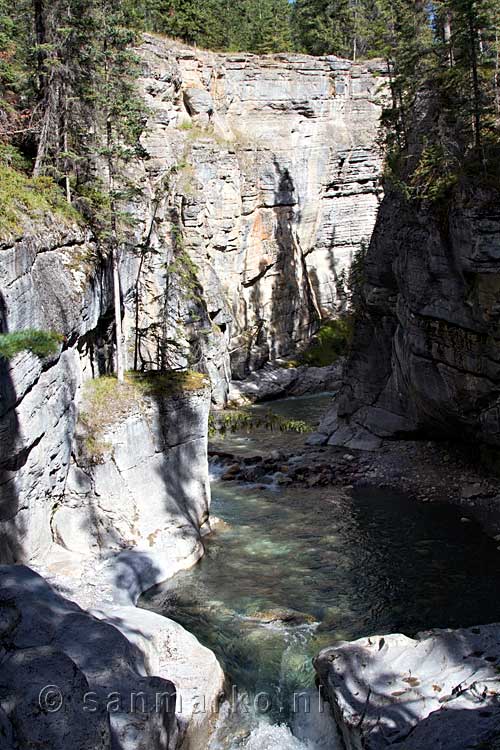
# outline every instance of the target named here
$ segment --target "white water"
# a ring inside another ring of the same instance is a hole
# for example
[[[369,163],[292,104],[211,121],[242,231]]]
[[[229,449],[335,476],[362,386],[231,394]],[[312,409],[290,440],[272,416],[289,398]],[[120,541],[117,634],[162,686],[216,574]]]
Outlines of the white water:
[[[233,715],[228,702],[222,706],[217,728],[208,750],[341,750],[343,746],[338,729],[328,703],[318,700],[318,694],[315,689],[302,691],[301,696],[309,695],[309,710],[299,711],[295,714],[291,722],[291,727],[283,723],[272,723],[269,718],[252,712],[242,716]]]

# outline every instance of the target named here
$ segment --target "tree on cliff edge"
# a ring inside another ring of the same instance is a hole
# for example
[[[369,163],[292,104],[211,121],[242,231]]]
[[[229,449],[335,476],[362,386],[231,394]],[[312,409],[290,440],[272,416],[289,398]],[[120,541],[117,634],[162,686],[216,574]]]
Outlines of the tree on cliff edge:
[[[135,85],[138,72],[138,61],[130,46],[135,42],[135,33],[125,26],[126,18],[121,0],[100,0],[95,16],[96,28],[96,38],[94,55],[95,79],[92,89],[93,102],[96,119],[105,135],[105,146],[99,150],[106,164],[107,177],[106,190],[108,206],[108,217],[106,238],[112,260],[116,335],[116,365],[118,381],[124,382],[125,356],[122,323],[122,299],[120,277],[120,265],[123,243],[123,226],[130,217],[120,208],[127,200],[127,187],[122,179],[126,164],[136,155],[145,115],[143,102],[140,98]]]

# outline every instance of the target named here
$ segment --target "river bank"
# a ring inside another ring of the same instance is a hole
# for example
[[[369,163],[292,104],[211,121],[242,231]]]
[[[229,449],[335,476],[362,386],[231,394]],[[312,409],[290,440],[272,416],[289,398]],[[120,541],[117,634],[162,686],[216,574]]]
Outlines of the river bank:
[[[394,490],[420,501],[445,503],[458,507],[463,514],[464,521],[475,518],[489,535],[494,537],[500,534],[500,495],[497,475],[481,461],[477,449],[471,445],[441,441],[385,440],[376,450],[358,450],[332,446],[317,447],[307,445],[307,435],[288,435],[284,438],[272,438],[273,448],[268,437],[258,432],[248,434],[238,445],[238,439],[231,441],[231,446],[223,439],[212,440],[209,447],[209,456],[224,466],[223,479],[266,484],[270,482],[290,486],[323,487],[329,486],[356,489],[364,486]],[[292,401],[298,407],[302,401],[307,411],[308,398]],[[279,409],[279,400],[268,405],[274,410]]]
[[[210,750],[269,748],[332,748],[340,744],[332,724],[316,733],[318,715],[306,717],[305,723],[290,709],[295,695],[316,690],[313,657],[327,697],[335,707],[337,690],[329,669],[345,641],[384,635],[394,656],[393,633],[406,633],[406,645],[428,628],[458,628],[500,620],[500,611],[491,595],[500,571],[500,560],[496,542],[488,538],[474,519],[472,502],[494,490],[493,478],[478,469],[457,447],[430,443],[389,443],[373,452],[306,446],[307,435],[257,430],[228,433],[225,439],[212,440],[210,447],[212,474],[212,513],[220,520],[205,541],[206,554],[196,567],[145,593],[141,605],[180,622],[217,656],[227,676],[230,696],[232,687],[251,696],[262,695],[272,700],[269,712],[221,716]],[[271,409],[284,417],[308,418],[313,426],[330,395],[272,401]],[[374,656],[377,674],[386,667],[383,650]],[[340,725],[356,711],[336,713]],[[453,661],[448,659],[449,682],[453,681]],[[270,408],[268,404],[250,408],[254,411]],[[419,717],[426,717],[424,699]],[[358,670],[349,677],[361,680]],[[409,698],[419,702],[418,691]]]

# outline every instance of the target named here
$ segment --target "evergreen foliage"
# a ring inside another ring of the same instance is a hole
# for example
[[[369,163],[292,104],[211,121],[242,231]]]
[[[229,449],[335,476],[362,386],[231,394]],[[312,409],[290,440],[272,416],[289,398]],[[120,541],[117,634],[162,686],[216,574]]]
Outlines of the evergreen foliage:
[[[39,357],[44,358],[56,353],[63,339],[61,335],[55,332],[32,329],[0,335],[0,357],[10,360],[23,351],[29,351]]]
[[[291,9],[288,0],[207,0],[203,3],[198,0],[171,0],[167,2],[160,0],[145,0],[139,4],[136,0],[127,0],[126,4],[129,21],[135,26],[148,31],[159,32],[191,44],[214,49],[263,53],[286,51],[292,50]]]

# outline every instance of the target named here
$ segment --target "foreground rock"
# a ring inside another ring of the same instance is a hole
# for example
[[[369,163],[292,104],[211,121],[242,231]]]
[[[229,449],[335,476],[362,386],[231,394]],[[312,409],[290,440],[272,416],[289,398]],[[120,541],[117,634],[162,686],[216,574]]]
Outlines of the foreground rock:
[[[98,454],[89,456],[85,434],[80,435],[75,447],[65,495],[54,508],[51,525],[56,543],[38,567],[57,589],[63,591],[94,616],[116,628],[143,657],[147,674],[168,678],[175,686],[178,697],[176,709],[183,750],[204,750],[224,687],[224,674],[214,655],[178,624],[157,614],[135,607],[142,591],[197,563],[203,553],[202,535],[210,529],[208,522],[210,501],[207,460],[207,428],[210,393],[207,387],[191,392],[146,396],[135,393],[133,386],[124,385],[120,391],[121,407],[98,436],[102,446],[97,445],[95,430],[91,449]],[[83,632],[75,636],[88,645],[88,636]],[[93,658],[93,646],[86,645],[87,658]],[[138,728],[138,737],[147,736]]]
[[[365,638],[322,651],[315,661],[317,671],[330,700],[343,735],[347,750],[383,750],[388,747],[404,750],[463,750],[475,748],[497,748],[500,742],[500,624],[494,624],[460,630],[437,630],[419,634],[415,640],[400,634]]]
[[[243,381],[232,381],[228,396],[229,404],[238,405],[294,396],[299,396],[334,391],[341,386],[342,361],[326,367],[312,367],[306,366],[277,368],[269,365],[253,373]]]
[[[0,693],[4,719],[3,736],[11,738],[12,745],[27,750],[49,747],[53,750],[66,750],[68,745],[87,750],[107,750],[112,747],[122,750],[176,750],[178,739],[178,728],[175,714],[176,692],[172,683],[159,677],[149,677],[144,653],[127,639],[117,628],[92,616],[54,591],[43,578],[25,566],[2,566],[0,570],[0,586],[2,666],[0,677]]]

